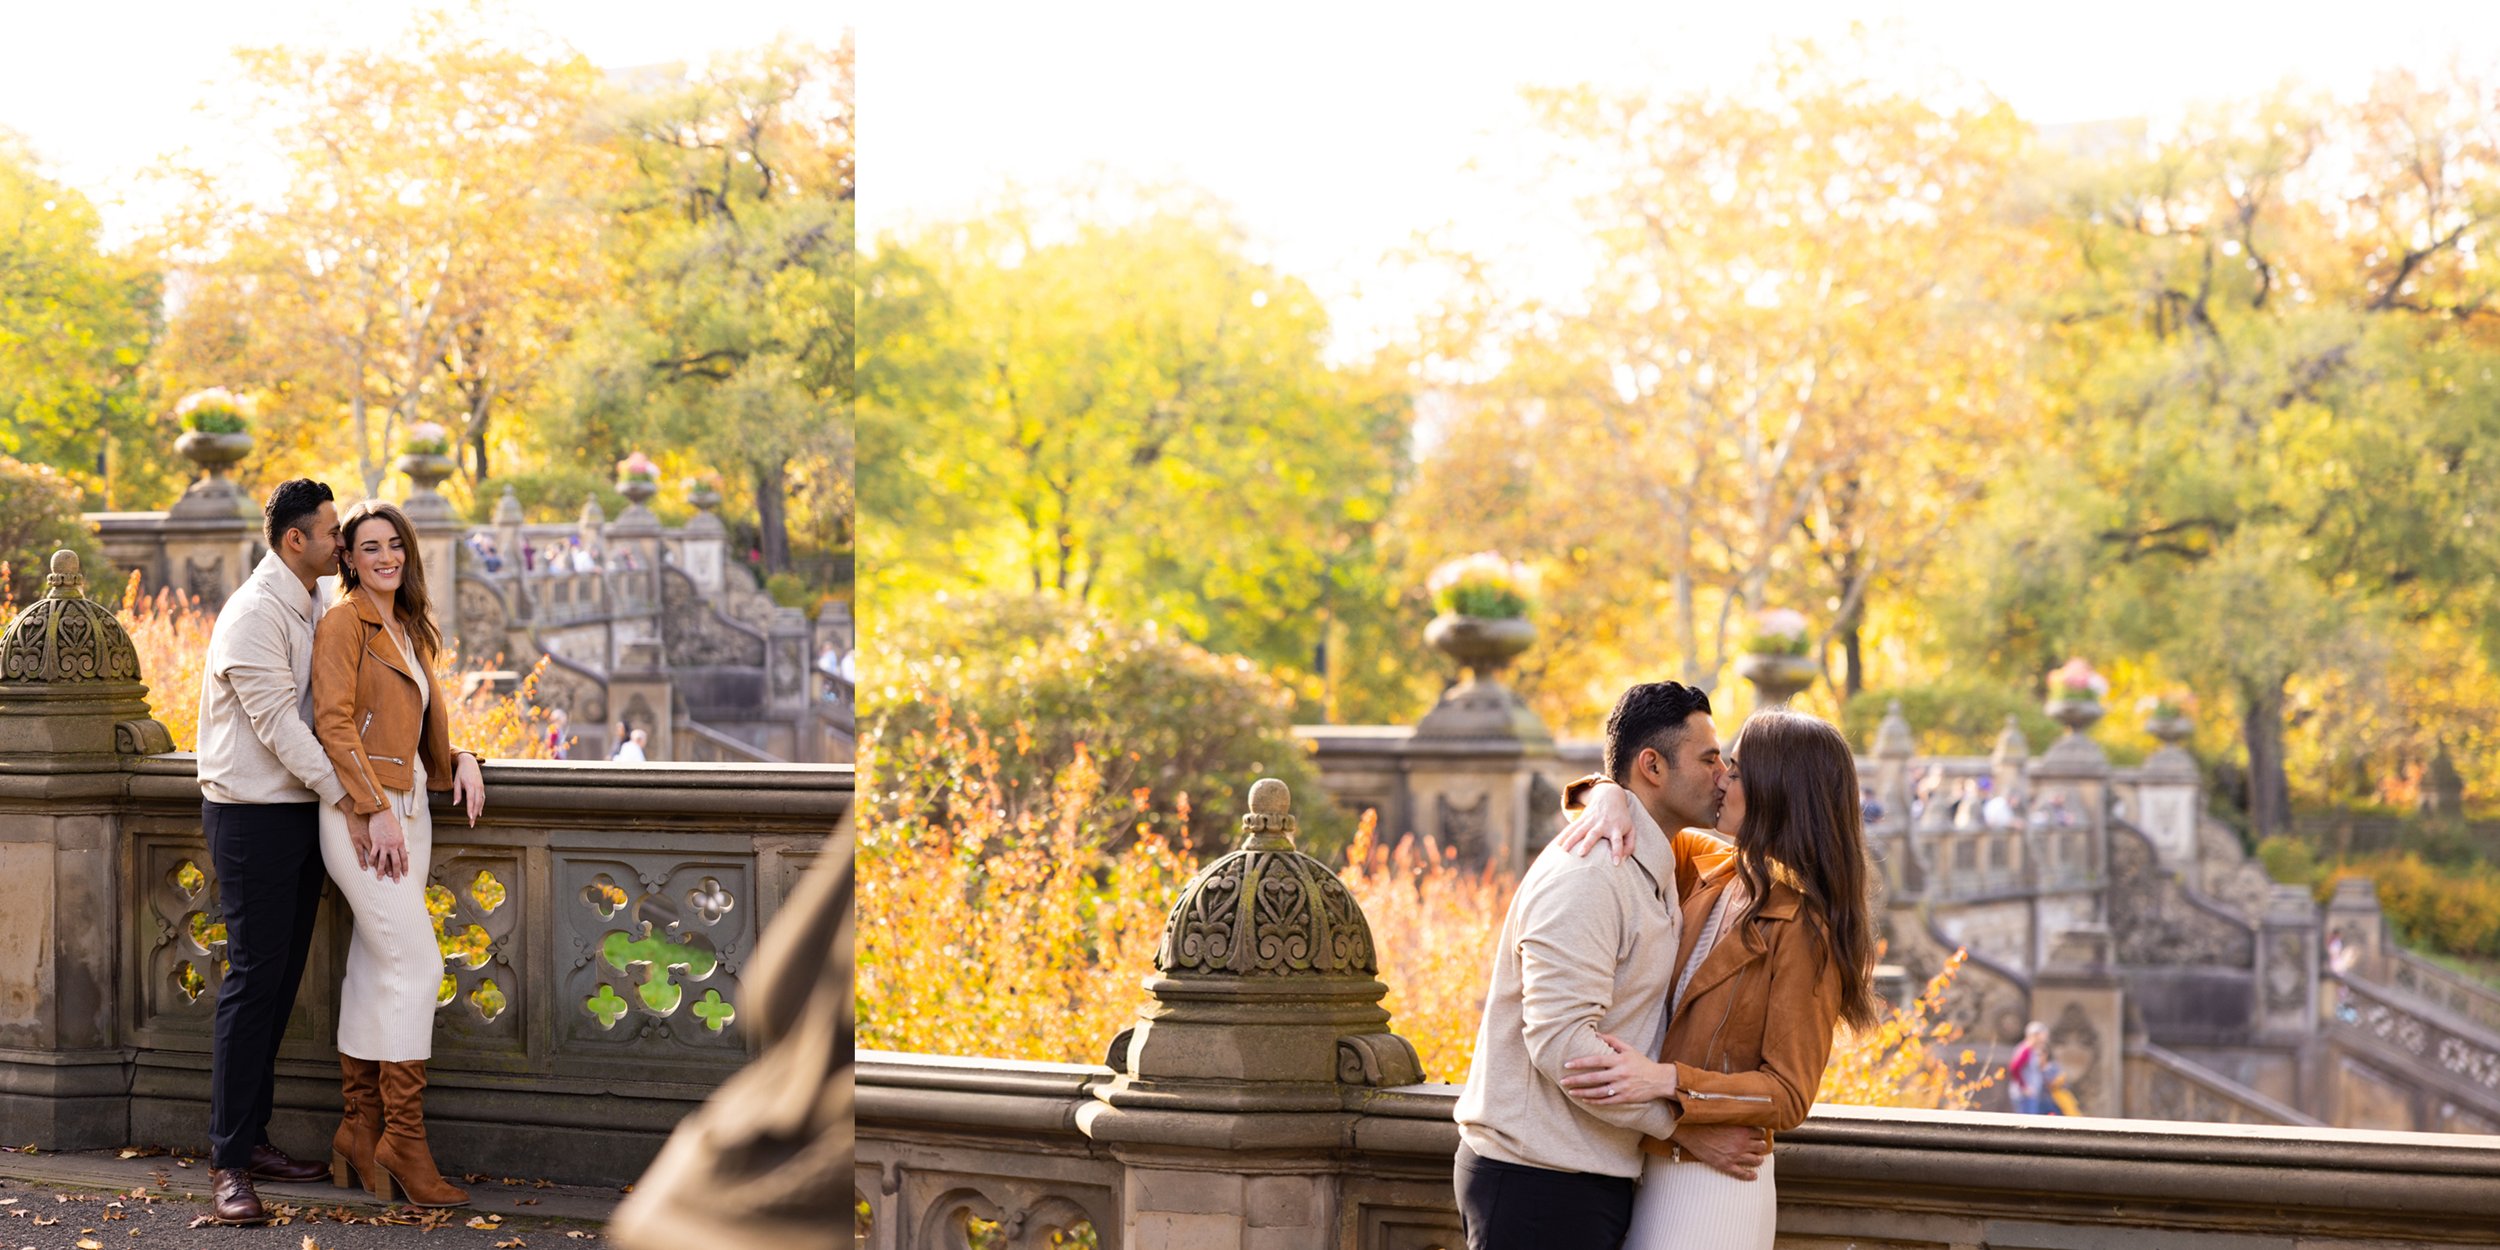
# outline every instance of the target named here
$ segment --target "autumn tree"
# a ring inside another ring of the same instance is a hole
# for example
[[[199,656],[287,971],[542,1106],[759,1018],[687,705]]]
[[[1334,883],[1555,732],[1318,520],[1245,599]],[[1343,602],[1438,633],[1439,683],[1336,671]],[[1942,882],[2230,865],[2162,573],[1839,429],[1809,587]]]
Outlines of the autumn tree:
[[[334,457],[352,462],[367,494],[377,493],[402,431],[422,419],[445,424],[472,480],[488,472],[499,417],[526,409],[583,313],[608,288],[598,244],[602,222],[582,205],[613,177],[613,154],[578,137],[601,77],[582,57],[476,28],[458,13],[431,13],[416,19],[407,53],[250,49],[237,55],[290,171],[285,191],[261,204],[193,175],[196,194],[168,232],[183,271],[164,368],[185,385],[216,383],[259,390],[270,453],[309,469]]]
[[[887,243],[872,264],[867,294],[876,321],[863,351],[864,504],[882,521],[867,534],[870,565],[897,595],[982,586],[1060,596],[1135,620],[1163,620],[1199,644],[1314,673],[1332,619],[1365,632],[1387,612],[1373,547],[1399,476],[1405,409],[1399,393],[1363,368],[1332,366],[1324,357],[1327,323],[1306,285],[1251,258],[1243,234],[1212,204],[1174,194],[1093,202],[1061,222],[1019,205]],[[1412,640],[1364,636],[1363,650],[1413,649]]]
[[[1490,545],[1544,559],[1563,572],[1557,598],[1581,616],[1576,624],[1706,687],[1715,683],[1754,610],[1800,601],[1826,619],[1851,693],[1865,680],[1858,635],[1872,596],[1904,584],[1963,515],[2008,451],[2027,402],[2022,371],[2030,334],[2005,301],[2004,286],[2031,244],[2005,193],[2023,135],[2011,112],[1878,85],[1809,46],[1790,49],[1746,92],[1664,93],[1577,88],[1532,92],[1531,104],[1553,139],[1557,167],[1589,180],[1579,211],[1598,254],[1587,290],[1571,305],[1517,307],[1485,321],[1491,330],[1442,347],[1453,363],[1496,370],[1452,392],[1468,415],[1428,459],[1412,521],[1419,539],[1448,549]],[[1491,482],[1478,481],[1483,458],[1513,467]]]

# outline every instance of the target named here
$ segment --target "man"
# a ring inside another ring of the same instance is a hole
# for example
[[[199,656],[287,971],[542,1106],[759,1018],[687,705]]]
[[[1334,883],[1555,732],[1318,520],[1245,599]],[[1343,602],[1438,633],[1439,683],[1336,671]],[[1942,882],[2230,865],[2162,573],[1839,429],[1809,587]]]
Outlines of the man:
[[[326,880],[320,849],[317,801],[338,804],[360,838],[364,829],[309,725],[315,582],[335,572],[339,540],[337,513],[330,488],[305,478],[278,485],[264,507],[264,532],[270,551],[223,607],[213,626],[202,685],[198,726],[203,825],[227,930],[228,969],[218,997],[213,1043],[210,1124],[215,1219],[234,1224],[267,1220],[252,1179],[310,1182],[327,1173],[322,1163],[292,1160],[268,1142],[277,1052],[308,956],[319,899]]]
[[[1615,1250],[1629,1225],[1644,1135],[1677,1139],[1713,1165],[1737,1174],[1753,1130],[1679,1133],[1670,1103],[1654,1099],[1624,1106],[1591,1106],[1567,1096],[1561,1085],[1569,1061],[1611,1054],[1601,1034],[1655,1044],[1663,1038],[1680,929],[1678,857],[1720,844],[1695,833],[1672,838],[1663,830],[1714,825],[1724,771],[1706,694],[1675,682],[1636,685],[1621,697],[1607,720],[1606,774],[1631,792],[1653,819],[1636,832],[1628,871],[1599,856],[1581,856],[1557,841],[1542,853],[1522,881],[1504,924],[1469,1077],[1455,1111],[1462,1137],[1453,1176],[1469,1250]]]

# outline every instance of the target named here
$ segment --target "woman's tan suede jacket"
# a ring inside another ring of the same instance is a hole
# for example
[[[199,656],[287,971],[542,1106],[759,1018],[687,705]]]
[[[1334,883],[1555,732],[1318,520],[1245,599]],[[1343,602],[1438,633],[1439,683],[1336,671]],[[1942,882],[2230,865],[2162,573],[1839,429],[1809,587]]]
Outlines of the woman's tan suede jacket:
[[[312,683],[315,734],[333,764],[340,782],[359,814],[375,814],[389,805],[384,790],[412,790],[412,759],[423,759],[429,790],[449,790],[454,780],[454,751],[449,742],[445,699],[439,687],[426,700],[398,645],[384,628],[380,611],[362,590],[351,590],[323,614],[315,629]]]

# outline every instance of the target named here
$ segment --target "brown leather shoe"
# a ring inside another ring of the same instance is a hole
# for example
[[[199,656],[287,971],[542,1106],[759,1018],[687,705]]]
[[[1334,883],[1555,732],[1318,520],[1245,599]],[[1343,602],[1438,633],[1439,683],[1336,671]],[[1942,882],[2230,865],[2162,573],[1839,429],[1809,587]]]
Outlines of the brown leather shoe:
[[[306,1183],[318,1181],[328,1174],[329,1169],[322,1164],[295,1160],[273,1146],[265,1143],[253,1149],[248,1169],[249,1176],[255,1179],[295,1183]]]
[[[265,1224],[269,1218],[252,1184],[248,1172],[243,1169],[214,1169],[212,1173],[213,1195],[213,1219],[220,1224]]]
[[[444,1207],[466,1205],[468,1193],[442,1179],[429,1150],[424,1119],[423,1094],[427,1084],[426,1062],[384,1062],[380,1063],[379,1082],[383,1113],[383,1131],[375,1150],[377,1167],[409,1203],[421,1207]]]

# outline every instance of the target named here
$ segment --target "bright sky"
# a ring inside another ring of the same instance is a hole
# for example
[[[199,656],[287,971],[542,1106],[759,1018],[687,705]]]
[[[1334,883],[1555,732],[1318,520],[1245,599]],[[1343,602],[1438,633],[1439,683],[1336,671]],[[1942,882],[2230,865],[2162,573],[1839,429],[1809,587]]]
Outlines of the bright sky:
[[[1847,4],[1810,0],[1747,6],[1674,0],[1517,4],[1263,0],[1260,4],[872,4],[860,21],[862,238],[976,212],[1012,182],[1038,194],[1096,177],[1199,185],[1232,205],[1267,259],[1310,281],[1332,307],[1343,350],[1358,350],[1406,326],[1428,293],[1383,259],[1425,228],[1509,259],[1526,282],[1566,295],[1577,266],[1560,205],[1527,189],[1534,168],[1521,159],[1519,87],[1526,84],[1733,85],[1782,37],[1843,38],[1852,20],[1888,24],[1899,45],[2007,99],[2024,118],[2049,123],[2174,114],[2195,101],[2252,96],[2289,75],[2340,91],[2358,90],[2381,67],[2500,63],[2500,2],[2428,0],[2386,5],[2118,0],[2050,5],[1962,2]]]
[[[141,173],[167,154],[182,149],[213,169],[251,170],[266,164],[250,134],[233,123],[234,96],[221,85],[235,72],[229,49],[258,46],[383,47],[394,45],[417,11],[456,6],[456,0],[89,0],[0,0],[0,127],[28,139],[47,172],[96,200],[113,240],[127,239],[162,211]],[[824,45],[837,44],[859,6],[858,0],[738,0],[734,3],[690,4],[683,0],[510,0],[501,7],[514,23],[547,32],[604,67],[619,68],[688,60],[763,45],[780,33]]]

